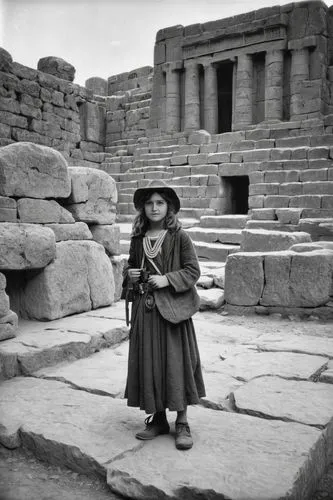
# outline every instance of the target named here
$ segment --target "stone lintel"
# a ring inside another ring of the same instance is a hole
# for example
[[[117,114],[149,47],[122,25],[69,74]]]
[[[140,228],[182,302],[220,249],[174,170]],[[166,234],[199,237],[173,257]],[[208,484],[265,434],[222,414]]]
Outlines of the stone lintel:
[[[184,62],[181,60],[177,60],[179,61],[167,62],[162,65],[162,68],[164,72],[171,71],[179,71],[183,69],[184,67]]]
[[[229,48],[219,52],[215,50],[212,56],[208,54],[200,57],[196,58],[196,62],[203,65],[212,64],[216,64],[227,61],[235,62],[236,58],[243,54],[244,54],[244,46]],[[268,52],[278,50],[287,50],[287,40],[277,40],[275,41],[267,42],[263,42],[252,45],[246,47],[246,54],[254,54],[260,52]]]
[[[315,36],[307,36],[309,37],[304,37],[300,39],[294,40],[292,40],[288,42],[288,50],[300,50],[300,49],[316,47],[317,45],[317,37]]]

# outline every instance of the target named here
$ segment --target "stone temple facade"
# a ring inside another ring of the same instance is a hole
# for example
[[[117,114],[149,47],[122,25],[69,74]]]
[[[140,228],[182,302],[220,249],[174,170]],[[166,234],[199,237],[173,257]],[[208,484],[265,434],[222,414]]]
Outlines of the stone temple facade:
[[[97,76],[88,79],[84,87],[74,83],[75,68],[62,59],[50,56],[40,60],[37,69],[28,68],[14,61],[6,49],[0,49],[0,263],[1,274],[0,327],[4,337],[13,336],[17,323],[16,314],[37,319],[52,319],[108,304],[119,298],[122,266],[129,248],[130,225],[135,213],[132,201],[134,191],[152,179],[164,179],[176,190],[181,200],[180,218],[193,240],[202,268],[201,288],[202,308],[224,306],[230,312],[282,312],[329,318],[333,316],[333,10],[320,1],[309,1],[261,9],[226,19],[188,26],[177,25],[158,31],[154,51],[154,67],[147,66],[103,79]],[[81,286],[73,278],[76,252],[86,256],[84,265],[90,278],[85,284],[86,298],[79,300]],[[96,283],[113,274],[113,286],[105,286],[103,297],[90,301]],[[49,258],[37,251],[38,233],[46,246]],[[62,176],[66,180],[66,190],[52,192]],[[72,272],[61,272],[62,282],[56,279],[62,268],[63,262]],[[31,298],[36,293],[46,307],[38,306]],[[33,240],[35,251],[23,247]],[[38,171],[48,175],[34,181]]]

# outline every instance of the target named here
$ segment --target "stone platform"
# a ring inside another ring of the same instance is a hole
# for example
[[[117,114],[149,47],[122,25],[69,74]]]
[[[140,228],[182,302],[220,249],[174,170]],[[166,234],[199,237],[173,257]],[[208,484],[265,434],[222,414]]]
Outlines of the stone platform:
[[[13,358],[16,344],[19,367],[26,367],[16,376],[0,383],[0,443],[9,448],[27,447],[43,460],[67,466],[76,471],[103,476],[114,493],[133,499],[295,499],[310,500],[319,480],[333,456],[333,345],[332,324],[316,322],[296,322],[279,318],[234,318],[210,312],[197,313],[194,318],[207,392],[200,405],[189,408],[189,418],[195,446],[187,452],[177,451],[174,445],[174,413],[169,413],[171,433],[149,442],[138,442],[133,435],[143,426],[144,414],[137,409],[127,407],[123,395],[126,381],[128,334],[124,321],[124,303],[120,302],[114,306],[48,323],[25,322],[18,338],[1,344],[0,361],[9,349]],[[23,365],[20,360],[24,349],[29,349],[29,362]]]

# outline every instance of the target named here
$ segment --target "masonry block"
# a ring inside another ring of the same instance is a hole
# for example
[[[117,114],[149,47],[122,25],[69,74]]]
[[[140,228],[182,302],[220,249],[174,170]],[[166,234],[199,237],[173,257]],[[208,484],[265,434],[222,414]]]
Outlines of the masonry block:
[[[264,271],[263,264],[264,260],[261,255],[240,252],[228,256],[225,268],[225,298],[226,302],[235,305],[244,305],[249,306],[258,304],[264,287]]]

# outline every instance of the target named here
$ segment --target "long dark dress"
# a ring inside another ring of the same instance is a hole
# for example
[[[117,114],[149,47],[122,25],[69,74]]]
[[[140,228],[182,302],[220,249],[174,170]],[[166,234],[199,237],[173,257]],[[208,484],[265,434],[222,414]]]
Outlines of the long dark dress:
[[[193,322],[191,318],[177,324],[173,324],[165,320],[161,315],[156,306],[151,310],[147,309],[145,303],[147,292],[141,295],[136,293],[132,308],[127,383],[125,393],[128,406],[139,407],[147,413],[153,413],[167,409],[174,411],[184,410],[187,405],[198,404],[200,397],[205,396],[205,389],[202,375],[200,359]],[[160,253],[154,260],[158,268],[163,270],[163,254],[166,249],[163,242],[161,257]],[[155,275],[156,271],[150,263],[145,260],[145,266]]]

